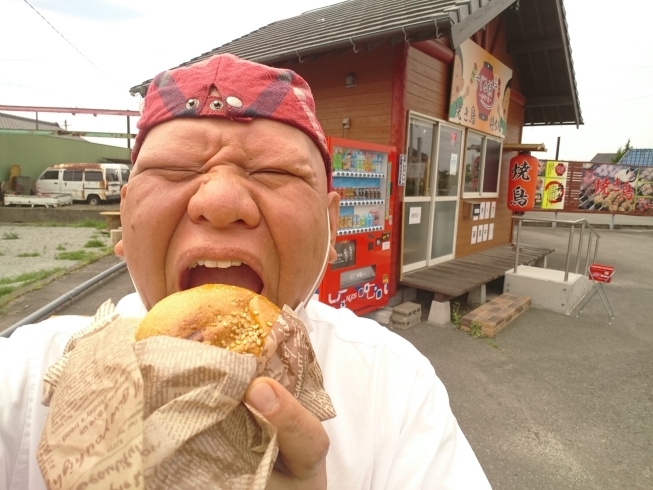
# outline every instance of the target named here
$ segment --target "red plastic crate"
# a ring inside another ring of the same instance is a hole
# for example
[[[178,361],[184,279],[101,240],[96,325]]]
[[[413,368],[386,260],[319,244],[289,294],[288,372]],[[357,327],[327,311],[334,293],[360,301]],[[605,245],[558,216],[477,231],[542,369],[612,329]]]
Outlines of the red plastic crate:
[[[589,277],[597,282],[606,283],[610,283],[615,270],[614,266],[610,266],[598,264],[593,264],[589,266]]]

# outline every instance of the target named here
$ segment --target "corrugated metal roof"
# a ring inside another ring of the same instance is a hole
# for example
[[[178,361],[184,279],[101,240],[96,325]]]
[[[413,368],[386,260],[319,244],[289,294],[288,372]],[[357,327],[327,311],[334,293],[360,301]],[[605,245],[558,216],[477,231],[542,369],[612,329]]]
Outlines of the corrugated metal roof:
[[[649,166],[653,167],[653,149],[631,149],[627,151],[619,162],[619,164],[626,164],[636,166]]]
[[[37,130],[37,123],[36,119],[17,116],[5,113],[0,113],[0,129],[21,130]],[[58,123],[43,121],[39,119],[38,122],[38,130],[45,131],[61,130],[62,129]],[[81,141],[85,141],[84,139],[77,136],[63,135],[58,135],[55,137],[62,137],[68,139],[72,139]]]
[[[37,128],[36,123],[36,119],[27,118],[4,113],[0,113],[0,129],[25,130],[34,130]],[[38,122],[38,129],[43,130],[57,130],[62,129],[58,123],[47,122],[39,119]]]
[[[462,22],[477,10],[496,0],[348,0],[337,4],[310,11],[295,17],[275,22],[219,47],[195,57],[179,66],[189,65],[217,54],[232,53],[242,58],[268,64],[279,63],[292,58],[302,60],[310,56],[343,49],[372,49],[377,42],[397,42],[430,39],[449,34],[451,26]],[[534,97],[537,104],[547,103],[545,110],[531,106],[526,107],[526,124],[582,124],[565,15],[561,0],[519,0],[505,15],[505,29],[512,47],[523,51],[513,55],[517,72],[526,79],[522,86],[522,93],[528,98]],[[131,88],[129,92],[143,94],[151,79]],[[538,64],[534,73],[532,67],[534,58]]]

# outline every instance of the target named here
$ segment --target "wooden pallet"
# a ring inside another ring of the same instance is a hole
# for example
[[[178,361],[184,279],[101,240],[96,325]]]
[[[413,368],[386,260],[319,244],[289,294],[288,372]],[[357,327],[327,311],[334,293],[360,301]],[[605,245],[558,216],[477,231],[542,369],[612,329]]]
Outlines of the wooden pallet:
[[[475,323],[480,326],[484,337],[493,337],[508,326],[514,320],[521,315],[530,307],[531,299],[525,296],[519,296],[505,293],[486,303],[463,317],[461,324],[461,329],[468,332],[471,330],[471,324]]]

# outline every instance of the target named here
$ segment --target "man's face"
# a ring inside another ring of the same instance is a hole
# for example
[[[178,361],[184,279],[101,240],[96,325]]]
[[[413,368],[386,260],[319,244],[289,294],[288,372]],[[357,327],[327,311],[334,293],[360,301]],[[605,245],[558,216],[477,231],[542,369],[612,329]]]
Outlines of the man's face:
[[[262,294],[278,305],[296,307],[308,293],[321,270],[327,246],[327,209],[330,214],[331,236],[329,259],[334,261],[338,197],[336,192],[327,193],[326,175],[321,154],[311,139],[300,130],[271,120],[259,119],[246,123],[207,118],[203,119],[177,119],[155,126],[144,140],[128,184],[123,189],[121,205],[123,241],[115,250],[123,253],[137,288],[148,309],[171,293],[208,283],[222,283],[238,285]]]

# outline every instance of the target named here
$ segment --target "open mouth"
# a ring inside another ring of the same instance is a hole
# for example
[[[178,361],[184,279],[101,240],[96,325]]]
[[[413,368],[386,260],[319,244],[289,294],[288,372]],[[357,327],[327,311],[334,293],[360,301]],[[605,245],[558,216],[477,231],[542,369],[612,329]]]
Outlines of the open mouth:
[[[182,290],[188,289],[206,284],[227,284],[242,287],[250,290],[260,295],[263,288],[263,282],[259,275],[248,265],[239,261],[233,260],[199,260],[190,264],[181,276],[180,286]]]

